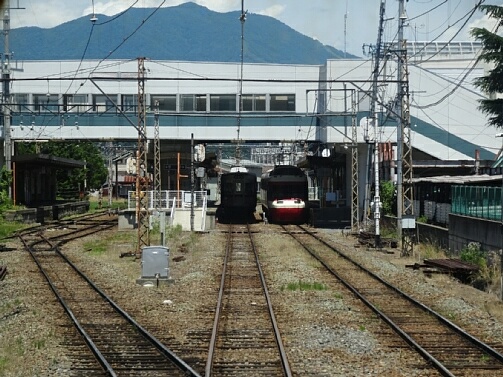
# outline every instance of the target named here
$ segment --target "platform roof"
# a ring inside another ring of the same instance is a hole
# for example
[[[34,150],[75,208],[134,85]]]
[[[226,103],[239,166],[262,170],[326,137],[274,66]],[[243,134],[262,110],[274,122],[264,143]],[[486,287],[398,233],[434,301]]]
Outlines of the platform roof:
[[[12,161],[21,164],[32,165],[49,166],[61,168],[81,168],[85,166],[85,162],[77,160],[66,158],[58,157],[46,154],[29,154],[27,155],[17,155],[12,157]]]

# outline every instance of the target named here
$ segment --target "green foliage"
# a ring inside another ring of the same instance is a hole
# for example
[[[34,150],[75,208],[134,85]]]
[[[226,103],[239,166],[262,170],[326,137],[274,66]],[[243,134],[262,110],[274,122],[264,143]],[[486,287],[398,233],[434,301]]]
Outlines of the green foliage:
[[[487,94],[487,98],[479,100],[479,109],[485,114],[489,116],[489,124],[499,128],[503,128],[503,100],[496,94],[503,93],[503,56],[500,54],[503,49],[503,40],[499,35],[484,28],[475,27],[470,31],[471,35],[482,43],[482,50],[477,60],[494,66],[494,68],[488,71],[486,76],[479,77],[474,80],[475,85]],[[478,8],[484,12],[499,25],[503,20],[503,7],[495,5],[482,5]]]
[[[382,211],[384,215],[393,215],[393,210],[395,199],[395,187],[392,181],[380,181],[380,197],[382,205]]]
[[[470,242],[466,247],[461,250],[460,258],[464,261],[478,266],[478,272],[471,276],[471,284],[478,289],[485,290],[489,286],[494,285],[499,278],[499,275],[495,266],[488,266],[486,255],[480,248],[480,244],[475,242]]]
[[[182,233],[182,226],[179,224],[178,224],[174,226],[168,226],[166,230],[166,239],[175,239],[180,237]]]
[[[70,190],[83,189],[84,181],[87,181],[87,186],[91,188],[99,188],[107,178],[108,174],[101,152],[97,144],[89,141],[67,142],[51,141],[38,145],[32,143],[20,144],[18,150],[18,154],[29,154],[38,153],[47,154],[62,158],[67,158],[80,161],[86,161],[85,168],[68,170],[66,169],[60,169],[56,172],[58,183],[58,190]]]
[[[7,170],[5,166],[0,170],[0,212],[6,209],[10,209],[12,206],[12,201],[9,197],[9,188],[12,182],[12,172]]]
[[[90,252],[91,254],[96,255],[100,255],[106,252],[108,248],[109,239],[98,239],[98,240],[87,242],[84,245],[85,250]]]
[[[421,216],[420,216],[416,218],[416,222],[421,223],[427,223],[428,221],[427,216],[425,215]]]
[[[34,340],[34,348],[38,350],[45,348],[46,340],[44,339]]]
[[[446,251],[434,243],[430,242],[422,242],[416,247],[419,254],[422,259],[442,259],[446,258]]]
[[[7,365],[8,361],[8,359],[6,357],[2,356],[0,356],[0,372],[4,371]]]
[[[1,240],[10,236],[15,232],[21,229],[28,227],[29,225],[21,223],[8,221],[4,220],[3,217],[0,217],[0,240]]]
[[[479,268],[483,268],[487,266],[486,258],[484,254],[480,249],[480,244],[475,242],[470,242],[466,247],[461,250],[460,257],[461,260],[479,266]]]
[[[289,283],[286,288],[287,290],[294,291],[298,290],[303,291],[313,290],[322,291],[327,289],[326,285],[320,283],[314,282],[315,283],[304,282],[300,280],[298,282],[294,283]],[[285,289],[283,286],[281,290]]]

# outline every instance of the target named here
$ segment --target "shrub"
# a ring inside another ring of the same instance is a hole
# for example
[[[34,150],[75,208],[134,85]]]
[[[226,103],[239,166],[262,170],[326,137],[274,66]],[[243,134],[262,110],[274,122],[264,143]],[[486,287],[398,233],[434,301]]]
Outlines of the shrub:
[[[499,279],[496,266],[488,266],[487,262],[486,255],[480,248],[480,244],[475,242],[470,242],[466,247],[461,250],[460,258],[461,260],[478,266],[478,272],[471,276],[471,283],[474,287],[482,290],[486,290],[490,286],[494,285],[496,280]]]

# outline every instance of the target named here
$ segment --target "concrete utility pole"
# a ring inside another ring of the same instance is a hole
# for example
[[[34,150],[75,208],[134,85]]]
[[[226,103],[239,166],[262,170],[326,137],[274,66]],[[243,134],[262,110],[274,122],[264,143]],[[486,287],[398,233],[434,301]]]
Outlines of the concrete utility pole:
[[[376,107],[377,98],[378,80],[380,68],[380,60],[382,39],[385,7],[385,1],[382,0],[380,7],[380,17],[377,43],[375,56],[375,60],[373,74],[373,82],[370,115],[371,122],[374,128],[374,148],[373,152],[374,158],[374,198],[373,202],[374,208],[375,234],[375,247],[377,248],[381,246],[380,228],[380,212],[381,206],[379,186],[379,135],[377,118]]]

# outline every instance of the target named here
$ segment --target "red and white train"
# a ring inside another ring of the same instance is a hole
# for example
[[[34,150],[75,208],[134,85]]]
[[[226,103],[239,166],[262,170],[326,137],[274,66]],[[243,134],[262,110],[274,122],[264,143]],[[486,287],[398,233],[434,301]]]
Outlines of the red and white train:
[[[304,172],[298,167],[289,165],[278,165],[261,176],[260,195],[262,208],[264,215],[270,223],[294,224],[307,223],[309,210],[308,199],[308,179]]]

